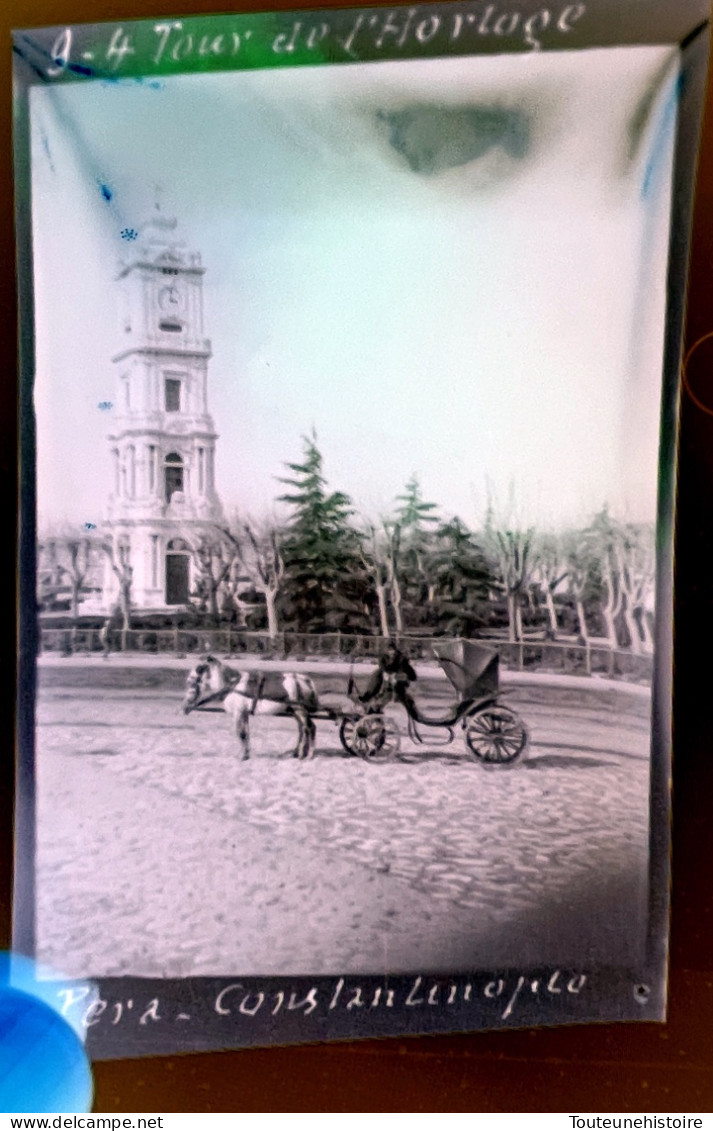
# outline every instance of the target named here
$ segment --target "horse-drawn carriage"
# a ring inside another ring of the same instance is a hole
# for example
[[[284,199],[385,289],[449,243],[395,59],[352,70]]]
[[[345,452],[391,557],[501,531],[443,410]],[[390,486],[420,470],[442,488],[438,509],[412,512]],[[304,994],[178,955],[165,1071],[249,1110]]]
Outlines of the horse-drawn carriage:
[[[466,753],[472,760],[489,765],[512,765],[526,753],[529,736],[526,725],[514,711],[499,702],[499,657],[497,651],[475,641],[455,640],[433,644],[433,648],[440,665],[458,696],[457,700],[447,713],[435,715],[424,712],[409,693],[407,680],[398,676],[405,668],[399,666],[374,700],[355,699],[355,713],[343,715],[340,728],[340,740],[347,751],[371,761],[387,761],[397,758],[408,760],[409,756],[401,751],[403,729],[397,714],[387,710],[391,704],[401,706],[406,716],[406,734],[415,746],[424,744],[446,746],[454,742],[457,728],[463,731]],[[442,734],[425,738],[421,728],[438,729]]]
[[[377,763],[399,758],[407,761],[412,755],[400,749],[404,732],[401,715],[404,711],[406,733],[414,746],[426,743],[421,728],[440,731],[440,735],[428,738],[429,745],[446,746],[454,741],[457,729],[462,730],[466,754],[474,761],[490,766],[512,765],[525,755],[529,737],[525,723],[513,710],[499,702],[499,658],[496,650],[474,641],[458,640],[434,643],[434,654],[459,698],[445,714],[427,714],[411,696],[408,685],[417,678],[406,656],[391,644],[365,693],[359,694],[350,678],[348,692],[352,705],[349,710],[322,706],[312,677],[288,672],[239,672],[229,668],[214,656],[207,656],[190,672],[183,709],[186,714],[196,710],[225,710],[234,720],[243,758],[250,757],[250,718],[256,714],[293,716],[299,729],[295,757],[304,758],[313,755],[316,735],[315,719],[338,722],[341,744],[348,753]]]

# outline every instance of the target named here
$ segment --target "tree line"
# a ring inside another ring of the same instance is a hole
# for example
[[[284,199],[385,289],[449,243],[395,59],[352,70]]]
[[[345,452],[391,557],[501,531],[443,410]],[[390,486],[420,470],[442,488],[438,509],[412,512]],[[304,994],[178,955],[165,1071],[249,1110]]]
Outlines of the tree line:
[[[365,521],[347,494],[330,488],[315,435],[304,438],[302,458],[286,465],[277,499],[286,517],[279,522],[234,515],[228,522],[195,524],[184,535],[194,563],[193,610],[204,626],[230,622],[277,636],[280,632],[408,634],[471,636],[501,635],[516,643],[529,638],[566,639],[641,652],[651,652],[654,573],[654,526],[618,521],[605,506],[582,528],[547,533],[514,521],[490,504],[479,530],[470,529],[459,517],[444,515],[437,504],[424,498],[417,475],[411,477],[385,517]],[[68,589],[72,616],[78,617],[94,554],[105,553],[117,578],[120,617],[127,628],[131,619],[131,565],[126,545],[98,538],[64,536],[41,540],[40,599],[50,577],[55,588],[61,578]]]

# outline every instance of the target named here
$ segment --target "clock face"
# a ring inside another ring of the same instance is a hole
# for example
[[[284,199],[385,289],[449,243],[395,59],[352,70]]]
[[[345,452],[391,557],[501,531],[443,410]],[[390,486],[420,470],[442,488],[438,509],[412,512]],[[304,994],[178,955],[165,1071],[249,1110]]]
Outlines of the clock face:
[[[162,288],[159,292],[158,298],[159,306],[163,311],[177,313],[183,310],[184,304],[184,298],[181,290],[175,285],[170,285]]]

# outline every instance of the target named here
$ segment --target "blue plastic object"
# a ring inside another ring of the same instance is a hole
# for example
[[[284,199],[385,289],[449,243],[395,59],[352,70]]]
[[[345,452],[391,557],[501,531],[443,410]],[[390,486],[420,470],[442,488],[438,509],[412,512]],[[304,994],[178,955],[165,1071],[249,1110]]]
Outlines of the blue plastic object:
[[[10,984],[0,968],[0,1111],[7,1113],[82,1113],[90,1110],[92,1098],[92,1079],[90,1066],[81,1039],[72,1027],[45,1001],[31,993]],[[29,962],[22,960],[25,988],[28,982]]]

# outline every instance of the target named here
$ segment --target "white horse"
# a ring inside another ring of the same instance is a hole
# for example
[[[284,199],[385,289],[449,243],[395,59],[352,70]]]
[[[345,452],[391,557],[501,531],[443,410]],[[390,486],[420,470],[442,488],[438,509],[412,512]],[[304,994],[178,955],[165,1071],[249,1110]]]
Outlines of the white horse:
[[[241,673],[227,666],[214,656],[208,655],[200,660],[188,675],[186,691],[182,709],[186,715],[194,710],[216,709],[225,711],[233,720],[242,751],[242,761],[250,757],[250,719],[253,714],[294,717],[298,726],[298,742],[293,756],[301,759],[312,758],[317,730],[312,717],[320,708],[316,688],[311,678],[297,673],[246,671]]]

